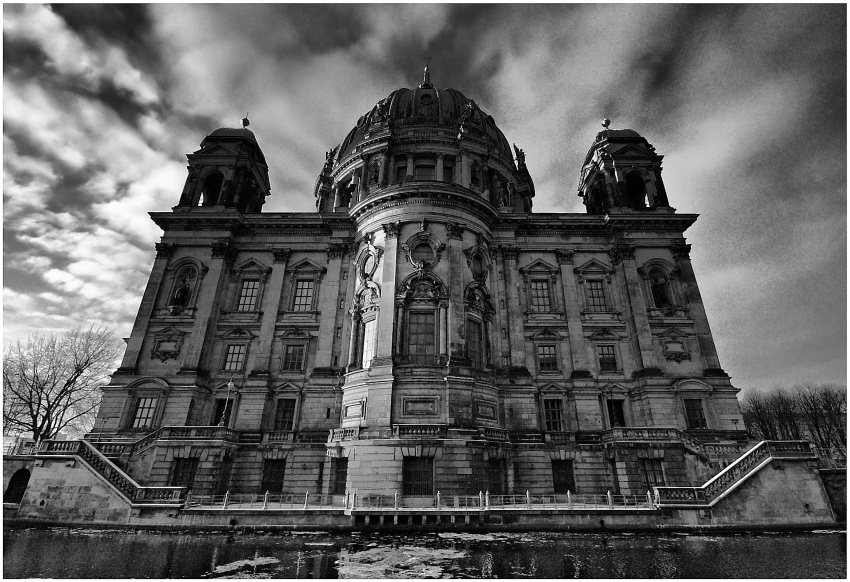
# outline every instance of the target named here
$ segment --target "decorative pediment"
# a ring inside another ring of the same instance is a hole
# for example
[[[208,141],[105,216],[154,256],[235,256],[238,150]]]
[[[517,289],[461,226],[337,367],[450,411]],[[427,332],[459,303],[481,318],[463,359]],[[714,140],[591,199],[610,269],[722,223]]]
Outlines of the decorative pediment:
[[[558,267],[550,264],[542,259],[538,258],[527,265],[519,269],[519,272],[524,275],[533,274],[545,274],[549,275],[558,272]]]
[[[621,384],[617,383],[613,383],[611,384],[607,384],[600,389],[603,395],[608,396],[616,395],[617,396],[621,396],[625,395],[629,393],[629,389]]]
[[[382,247],[377,247],[372,244],[372,240],[373,236],[364,237],[365,243],[357,254],[354,261],[356,268],[357,275],[364,281],[370,281],[373,277],[377,269],[384,251]]]
[[[309,339],[314,336],[307,331],[297,327],[289,328],[284,330],[275,337],[278,339]]]
[[[617,145],[611,144],[607,147],[611,157],[618,158],[624,157],[629,158],[654,158],[658,155],[653,151],[649,149],[642,144],[634,143],[628,143],[630,144]]]
[[[472,272],[474,279],[482,283],[486,281],[492,262],[490,253],[489,244],[484,236],[480,235],[476,235],[478,240],[477,244],[464,250],[468,266]]]
[[[166,327],[154,333],[154,340],[151,352],[151,359],[159,359],[163,362],[169,359],[176,359],[182,348],[185,338],[190,333],[179,330],[173,327]]]
[[[555,384],[549,384],[540,388],[539,391],[546,394],[562,394],[566,392],[566,388],[559,386]]]
[[[588,336],[588,339],[594,341],[618,341],[622,339],[622,336],[608,329],[602,328],[592,334]]]
[[[464,292],[464,306],[467,311],[477,311],[482,314],[489,315],[493,313],[493,309],[490,294],[484,285],[477,282],[473,282],[468,285]]]
[[[378,284],[370,280],[366,280],[356,292],[354,302],[349,312],[353,315],[359,311],[365,311],[373,309],[378,309],[381,295],[381,289]]]
[[[560,341],[564,339],[562,335],[554,331],[547,329],[543,329],[532,334],[528,336],[528,339],[532,341]]]
[[[397,295],[397,299],[404,301],[405,303],[413,301],[428,301],[435,302],[446,297],[446,290],[445,286],[437,277],[430,273],[421,273],[417,271],[412,274],[404,280]]]
[[[614,272],[613,267],[594,258],[573,269],[575,273],[588,275],[593,274],[609,274]]]
[[[663,258],[654,258],[647,261],[637,269],[638,274],[644,279],[648,279],[650,271],[655,268],[659,268],[670,276],[678,274],[679,270],[675,264]]]
[[[226,331],[217,337],[220,339],[229,340],[247,340],[249,341],[255,339],[257,335],[248,330],[241,328],[236,328]]]
[[[250,258],[232,267],[234,272],[243,271],[241,272],[252,271],[262,273],[270,273],[272,269],[254,258]]]
[[[274,391],[277,392],[298,392],[302,389],[290,382],[286,382],[276,387],[275,386]]]
[[[234,156],[238,153],[233,149],[223,144],[212,144],[202,149],[194,152],[193,156]]]
[[[671,328],[668,330],[658,334],[658,337],[663,338],[684,338],[689,336],[690,334],[680,329],[676,328]]]
[[[290,272],[317,272],[324,273],[327,271],[326,267],[320,265],[307,258],[305,258],[292,264],[287,270]]]

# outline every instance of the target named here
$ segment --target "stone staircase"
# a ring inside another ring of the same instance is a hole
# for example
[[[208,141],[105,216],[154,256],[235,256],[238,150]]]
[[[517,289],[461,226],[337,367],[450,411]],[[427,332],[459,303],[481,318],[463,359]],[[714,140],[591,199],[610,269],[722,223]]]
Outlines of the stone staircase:
[[[678,507],[712,506],[736,485],[747,478],[769,461],[780,459],[818,459],[807,441],[761,441],[703,485],[699,487],[679,487],[665,486],[655,487],[655,502],[657,506]]]
[[[36,458],[41,457],[72,456],[81,460],[86,466],[106,480],[112,489],[132,505],[143,504],[166,504],[181,505],[184,501],[187,491],[186,487],[153,487],[141,486],[89,442],[84,440],[65,441],[47,440],[42,443],[36,454]],[[146,441],[154,433],[138,442]]]

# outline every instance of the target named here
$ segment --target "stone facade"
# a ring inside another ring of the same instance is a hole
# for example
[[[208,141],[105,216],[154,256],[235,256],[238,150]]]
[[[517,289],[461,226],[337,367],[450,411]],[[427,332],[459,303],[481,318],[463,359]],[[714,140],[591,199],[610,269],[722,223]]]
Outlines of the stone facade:
[[[177,207],[150,215],[164,231],[122,365],[106,389],[93,440],[141,485],[189,485],[195,494],[270,492],[416,496],[570,492],[644,494],[653,485],[697,485],[748,446],[734,386],[720,366],[683,233],[698,217],[670,208],[661,176],[661,155],[636,131],[603,129],[592,142],[578,184],[587,214],[532,212],[534,187],[522,149],[511,148],[491,117],[458,91],[434,89],[427,74],[418,88],[396,90],[361,117],[342,143],[328,153],[315,187],[316,213],[262,213],[269,191],[268,166],[254,134],[246,128],[214,130],[189,157],[189,174]]]

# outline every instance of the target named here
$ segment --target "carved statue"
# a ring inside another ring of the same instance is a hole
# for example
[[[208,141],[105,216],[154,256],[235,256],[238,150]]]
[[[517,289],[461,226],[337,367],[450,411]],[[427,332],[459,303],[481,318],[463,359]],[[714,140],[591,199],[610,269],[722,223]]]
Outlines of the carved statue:
[[[513,143],[513,146],[518,164],[521,167],[525,165],[525,154],[523,150],[519,148]]]
[[[369,185],[378,184],[379,178],[380,165],[378,161],[373,161],[369,167]]]
[[[186,307],[191,293],[191,287],[187,277],[182,277],[182,285],[175,290],[169,302],[169,307]]]
[[[478,162],[473,162],[470,167],[470,173],[471,177],[470,181],[472,186],[478,186],[480,183],[480,174],[481,168]]]
[[[511,195],[505,182],[499,182],[499,188],[498,192],[499,202],[502,207],[509,207],[511,203]]]

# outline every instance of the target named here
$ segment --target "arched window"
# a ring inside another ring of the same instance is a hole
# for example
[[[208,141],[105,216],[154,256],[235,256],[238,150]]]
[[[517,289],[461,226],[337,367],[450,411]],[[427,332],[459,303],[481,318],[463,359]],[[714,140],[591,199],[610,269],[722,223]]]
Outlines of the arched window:
[[[3,497],[3,503],[20,503],[26,490],[30,476],[30,471],[25,468],[21,468],[13,474],[5,491]]]
[[[425,366],[439,365],[446,352],[445,340],[438,331],[445,328],[446,306],[445,288],[436,277],[428,273],[421,275],[415,274],[404,282],[400,295],[402,299],[397,304],[398,312],[396,350],[404,363]]]
[[[643,179],[637,172],[632,172],[627,175],[625,180],[628,197],[628,202],[631,207],[637,210],[644,209],[647,207],[646,199],[647,195],[645,184]]]
[[[212,206],[218,203],[218,200],[223,183],[223,175],[218,172],[213,172],[206,177],[201,190],[200,203],[201,206]]]

